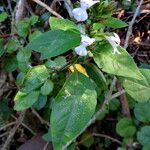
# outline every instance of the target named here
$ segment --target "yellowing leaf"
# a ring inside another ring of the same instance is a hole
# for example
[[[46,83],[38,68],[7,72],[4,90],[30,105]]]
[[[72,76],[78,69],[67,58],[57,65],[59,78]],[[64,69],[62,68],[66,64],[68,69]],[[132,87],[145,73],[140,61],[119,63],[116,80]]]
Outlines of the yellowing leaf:
[[[73,71],[74,73],[75,69],[86,76],[89,77],[87,73],[85,68],[80,64],[76,64],[69,67],[69,68],[72,73]]]

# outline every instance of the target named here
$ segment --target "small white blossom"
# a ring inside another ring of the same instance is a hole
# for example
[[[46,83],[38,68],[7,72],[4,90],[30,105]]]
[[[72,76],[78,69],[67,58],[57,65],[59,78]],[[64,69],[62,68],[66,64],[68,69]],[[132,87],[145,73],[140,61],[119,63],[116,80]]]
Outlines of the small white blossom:
[[[80,22],[84,21],[88,19],[88,15],[85,9],[80,8],[76,8],[74,9],[73,9],[72,13],[75,19],[79,22]]]
[[[81,41],[82,45],[86,46],[85,47],[89,46],[95,42],[95,39],[93,38],[91,38],[86,35],[81,35]]]
[[[80,0],[80,2],[81,8],[86,9],[87,9],[94,5],[95,4],[101,2],[98,0],[93,1],[95,0]]]
[[[77,54],[81,56],[86,56],[87,55],[87,51],[85,46],[81,45],[79,46],[74,49]]]
[[[105,36],[105,37],[111,45],[113,48],[113,53],[116,54],[116,53],[119,54],[121,53],[119,52],[117,47],[120,45],[120,40],[119,36],[115,33],[114,32],[114,36]]]
[[[114,33],[113,32],[114,36],[111,36],[111,38],[114,42],[115,41],[116,44],[119,45],[120,45],[120,36],[119,38],[118,34]]]
[[[87,55],[87,51],[86,47],[89,46],[95,42],[95,39],[93,38],[91,38],[86,35],[81,35],[81,45],[75,48],[75,52],[79,55],[82,56],[86,56]]]

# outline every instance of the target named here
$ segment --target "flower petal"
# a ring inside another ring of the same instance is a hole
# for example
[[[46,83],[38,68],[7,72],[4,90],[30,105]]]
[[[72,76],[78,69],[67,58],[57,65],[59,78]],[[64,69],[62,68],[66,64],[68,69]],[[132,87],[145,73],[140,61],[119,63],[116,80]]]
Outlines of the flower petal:
[[[95,42],[95,39],[93,38],[91,38],[86,35],[81,35],[81,41],[82,45],[86,46],[85,47],[89,46]]]
[[[80,0],[80,4],[83,9],[87,9],[94,5],[95,4],[101,1],[97,0],[93,1],[95,0]]]
[[[75,10],[74,8],[72,12],[74,17],[78,22],[84,21],[88,19],[88,15],[85,9],[79,8],[75,8]]]
[[[112,40],[116,42],[117,45],[120,45],[120,38],[117,33],[114,33],[114,36],[110,36]]]
[[[113,39],[112,41],[112,37],[105,36],[105,37],[111,45],[113,48],[113,54],[117,54],[115,53],[120,54],[119,50],[117,49],[118,45],[118,43],[117,45]]]
[[[81,56],[86,56],[87,55],[87,51],[85,47],[82,45],[79,46],[74,49],[77,54]]]

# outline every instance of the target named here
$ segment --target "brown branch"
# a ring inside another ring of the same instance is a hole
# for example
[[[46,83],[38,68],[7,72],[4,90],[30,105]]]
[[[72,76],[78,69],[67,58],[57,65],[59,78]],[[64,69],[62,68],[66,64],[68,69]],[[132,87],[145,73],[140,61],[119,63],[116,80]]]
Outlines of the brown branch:
[[[26,13],[26,9],[25,4],[26,4],[26,0],[19,0],[18,4],[17,5],[16,10],[15,19],[16,23],[22,19],[23,19]]]
[[[113,142],[115,142],[119,144],[120,145],[122,145],[122,142],[117,139],[114,138],[104,134],[97,133],[93,133],[92,135],[98,137],[100,137],[108,139],[112,141]]]
[[[41,123],[47,125],[49,127],[50,126],[49,122],[43,119],[38,113],[39,112],[34,111],[36,110],[32,108],[32,113],[39,119]]]
[[[56,12],[46,4],[39,0],[32,0],[35,2],[46,9],[55,16],[57,16],[59,18],[63,18],[61,15]]]
[[[124,47],[126,49],[128,47],[130,36],[132,33],[132,29],[135,22],[135,20],[139,12],[141,6],[143,2],[143,0],[140,0],[139,4],[137,8],[131,21],[129,24],[129,25],[126,37]]]
[[[122,110],[122,114],[125,116],[130,118],[131,116],[129,107],[128,102],[126,96],[126,95],[124,92],[121,96],[120,94],[120,101]],[[122,85],[121,85],[119,81],[117,83],[117,88],[119,92],[123,91]]]
[[[15,123],[16,125],[16,122],[12,122],[10,123],[9,123],[4,126],[0,128],[0,132],[1,131],[9,127],[14,125]]]
[[[26,111],[22,111],[24,112],[21,112],[17,121],[16,122],[15,126],[11,129],[7,138],[1,149],[2,150],[7,150],[7,149],[9,146],[11,142],[11,141],[13,138],[17,130],[20,126],[24,118],[25,114]]]

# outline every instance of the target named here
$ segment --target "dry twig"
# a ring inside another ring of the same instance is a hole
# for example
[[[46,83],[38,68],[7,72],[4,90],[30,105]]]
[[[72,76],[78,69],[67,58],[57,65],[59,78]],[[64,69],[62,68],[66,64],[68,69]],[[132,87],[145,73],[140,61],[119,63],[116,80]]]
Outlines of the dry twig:
[[[25,6],[26,0],[19,0],[19,1],[16,8],[15,21],[17,22],[21,20],[23,18],[24,18],[26,12],[25,9],[26,11]]]
[[[14,125],[15,123],[16,125],[16,122],[12,122],[10,123],[9,123],[4,126],[0,128],[0,132],[1,131],[9,127]]]
[[[70,0],[64,0],[65,7],[67,10],[70,17],[71,19],[73,17],[73,13],[72,12],[73,8],[72,4]]]
[[[56,12],[46,4],[39,0],[32,0],[35,2],[46,9],[55,16],[57,16],[59,18],[63,18],[61,15]]]
[[[129,25],[126,37],[124,47],[126,49],[128,47],[130,36],[132,33],[132,29],[135,22],[135,20],[139,12],[141,6],[143,2],[143,0],[140,0],[139,4],[137,8],[131,21],[129,24]]]
[[[48,121],[44,120],[38,113],[39,112],[34,111],[36,110],[32,108],[32,113],[39,119],[41,123],[47,125],[49,127],[50,126]]]
[[[119,144],[120,145],[122,145],[122,142],[117,139],[114,138],[104,134],[97,133],[93,133],[92,135],[98,137],[100,137],[108,139]]]
[[[9,146],[11,141],[15,134],[17,130],[20,126],[24,118],[26,111],[22,111],[24,112],[21,112],[17,121],[16,122],[15,126],[11,129],[7,138],[1,149],[2,150],[7,150],[7,149]]]

